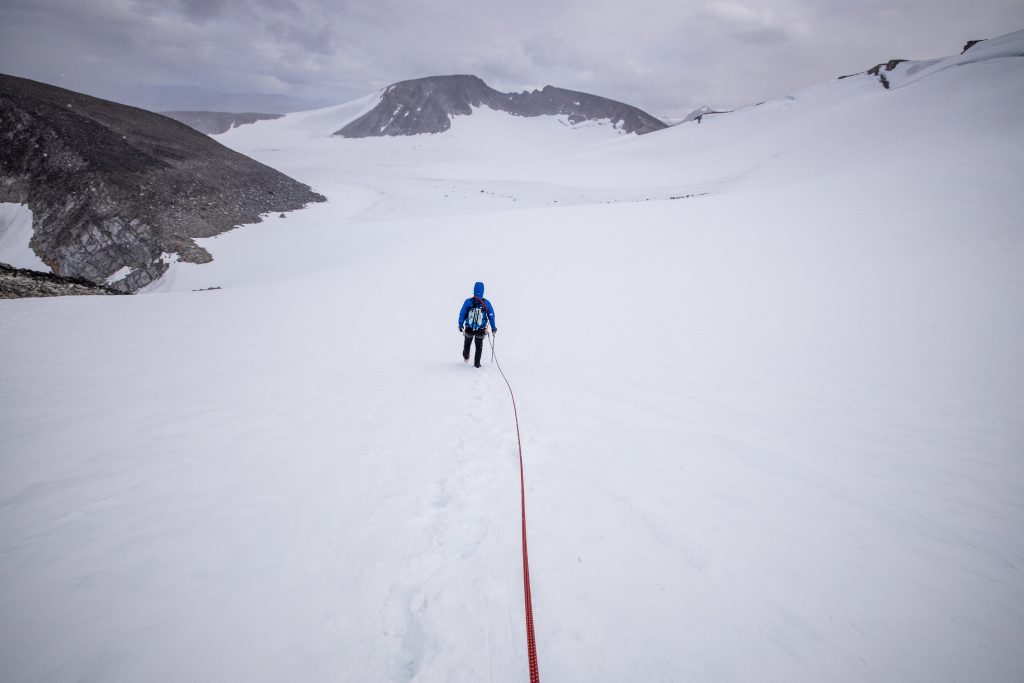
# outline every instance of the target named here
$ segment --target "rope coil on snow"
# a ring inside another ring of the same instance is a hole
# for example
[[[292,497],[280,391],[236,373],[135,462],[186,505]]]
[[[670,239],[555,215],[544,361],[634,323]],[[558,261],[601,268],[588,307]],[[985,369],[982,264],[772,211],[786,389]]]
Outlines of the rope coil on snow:
[[[508,388],[512,399],[516,427],[519,455],[521,494],[522,542],[525,613],[530,679],[531,683],[540,683],[534,626],[528,556],[524,472],[522,445],[516,404],[513,390],[496,357],[494,338],[489,333],[488,337],[492,350],[492,358]]]

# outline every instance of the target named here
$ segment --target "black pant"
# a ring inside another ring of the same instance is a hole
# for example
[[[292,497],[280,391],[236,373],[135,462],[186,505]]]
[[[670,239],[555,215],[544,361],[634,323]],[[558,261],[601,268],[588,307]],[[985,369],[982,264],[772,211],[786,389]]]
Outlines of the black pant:
[[[475,367],[480,367],[483,344],[483,340],[486,335],[486,327],[475,331],[465,328],[464,335],[464,344],[463,355],[464,359],[468,360],[470,353],[470,347],[474,340],[476,345],[475,352],[475,359],[474,363]]]

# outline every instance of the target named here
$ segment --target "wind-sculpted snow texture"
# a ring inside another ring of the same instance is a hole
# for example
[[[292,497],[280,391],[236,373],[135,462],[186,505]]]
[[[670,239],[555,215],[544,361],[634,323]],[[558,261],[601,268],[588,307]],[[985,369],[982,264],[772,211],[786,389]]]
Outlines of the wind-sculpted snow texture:
[[[588,121],[607,121],[623,132],[642,134],[667,128],[665,123],[637,108],[612,100],[584,93],[548,86],[538,91],[515,93],[503,93],[489,87],[480,78],[470,75],[430,77],[405,81],[386,87],[376,108],[337,131],[337,135],[352,138],[379,136],[396,136],[443,132],[450,128],[453,116],[471,115],[476,108],[485,107],[517,116],[530,117],[555,115],[564,116],[569,123],[578,124]]]
[[[222,146],[198,132],[167,117],[20,78],[0,76],[0,202],[26,203],[35,217],[31,248],[58,275],[84,278],[98,284],[123,268],[132,271],[114,285],[131,292],[159,278],[167,268],[164,253],[173,253],[185,261],[204,262],[211,258],[192,238],[210,236],[259,219],[260,213],[288,211],[322,199],[307,186]]]
[[[532,593],[542,681],[750,681],[947,683],[1017,681],[1024,677],[1024,416],[1024,193],[1024,59],[1014,56],[1024,34],[977,44],[957,61],[900,64],[888,91],[871,76],[825,82],[764,104],[643,136],[622,136],[604,125],[568,130],[559,117],[520,118],[481,108],[438,135],[352,139],[329,136],[377,105],[375,98],[235,128],[217,139],[323,191],[330,201],[200,242],[216,259],[209,264],[172,263],[166,276],[138,296],[0,301],[0,672],[11,681],[467,681],[527,682],[515,427],[508,392],[494,366],[465,367],[455,320],[474,282],[483,279],[499,320],[498,351],[517,398],[523,437]]]

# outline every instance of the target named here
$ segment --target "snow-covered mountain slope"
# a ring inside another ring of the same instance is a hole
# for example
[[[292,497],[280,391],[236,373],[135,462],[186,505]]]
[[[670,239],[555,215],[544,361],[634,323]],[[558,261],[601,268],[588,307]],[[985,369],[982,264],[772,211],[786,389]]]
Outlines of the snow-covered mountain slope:
[[[624,138],[612,127],[594,121],[574,124],[561,116],[516,117],[481,106],[472,116],[457,116],[450,130],[439,134],[362,139],[328,138],[331,126],[343,125],[375,106],[377,95],[340,106],[312,112],[290,114],[276,121],[262,122],[229,131],[215,139],[266,163],[306,168],[309,175],[346,198],[333,211],[361,210],[363,218],[394,218],[550,206],[558,202],[607,201],[619,195],[633,200],[646,192],[627,188],[624,193],[603,191],[595,195],[586,192],[586,176],[592,169],[573,167],[562,177],[537,182],[531,175],[560,158],[589,152]],[[581,170],[585,174],[582,183],[576,183]],[[366,199],[353,199],[353,192]]]
[[[1020,31],[993,39],[968,42],[960,54],[943,58],[915,61],[896,59],[877,65],[863,74],[854,75],[862,78],[871,77],[887,89],[893,89],[905,86],[949,68],[998,60],[1014,60],[1024,57],[1024,51],[1021,44]]]
[[[451,75],[414,79],[393,84],[381,90],[381,100],[374,109],[345,125],[335,134],[349,138],[416,135],[439,133],[449,130],[455,118],[471,115],[481,107],[519,117],[560,116],[574,124],[605,124],[618,132],[642,134],[664,129],[666,124],[645,112],[626,104],[586,93],[549,86],[533,91],[505,93],[492,89],[480,78],[470,75]]]
[[[829,82],[756,107],[636,138],[566,135],[558,119],[512,120],[493,145],[486,117],[460,117],[446,134],[349,141],[328,134],[374,104],[363,102],[244,126],[217,139],[325,193],[330,202],[203,241],[216,260],[206,265],[176,264],[151,296],[0,302],[0,586],[0,666],[12,680],[527,681],[518,536],[518,462],[511,402],[488,354],[480,371],[462,365],[455,315],[475,280],[483,278],[498,318],[497,352],[517,394],[525,454],[531,567],[541,675],[544,680],[1009,681],[1024,674],[1024,361],[1023,127],[1024,59],[1004,56],[951,66],[887,91],[868,77]]]

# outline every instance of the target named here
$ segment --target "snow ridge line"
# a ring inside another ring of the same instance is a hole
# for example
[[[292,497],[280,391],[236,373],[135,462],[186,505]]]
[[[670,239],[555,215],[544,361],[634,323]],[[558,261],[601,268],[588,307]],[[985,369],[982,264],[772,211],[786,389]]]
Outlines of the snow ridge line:
[[[522,545],[525,612],[530,679],[530,683],[540,683],[539,671],[533,620],[531,588],[530,583],[527,538],[526,513],[523,456],[517,407],[513,390],[496,356],[494,338],[489,334],[489,340],[492,350],[492,356],[499,371],[509,390],[512,401],[516,426],[519,455],[521,492]]]

